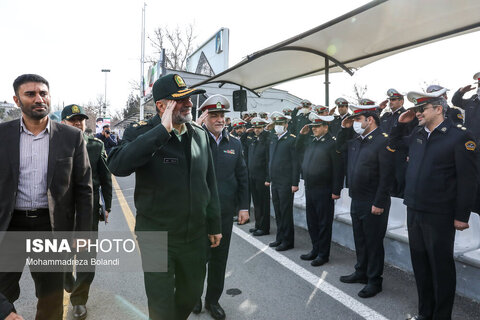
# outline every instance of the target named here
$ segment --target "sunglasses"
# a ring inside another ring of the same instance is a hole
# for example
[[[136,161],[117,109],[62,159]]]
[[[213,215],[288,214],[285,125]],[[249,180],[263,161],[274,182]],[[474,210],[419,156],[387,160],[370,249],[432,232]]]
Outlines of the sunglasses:
[[[433,108],[435,107],[431,106],[427,107],[423,106],[419,106],[412,108],[414,109],[414,113],[415,112],[423,113],[426,109]]]
[[[393,101],[397,101],[402,99],[399,98],[391,98],[388,100]]]

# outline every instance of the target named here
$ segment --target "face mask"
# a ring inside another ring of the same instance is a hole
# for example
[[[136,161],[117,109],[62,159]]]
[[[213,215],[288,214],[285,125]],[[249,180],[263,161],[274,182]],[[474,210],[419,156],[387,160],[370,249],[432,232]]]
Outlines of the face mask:
[[[284,126],[280,125],[275,125],[275,127],[274,128],[276,133],[278,134],[282,134],[284,131]]]
[[[362,126],[362,123],[360,122],[354,122],[353,124],[353,128],[356,133],[360,135],[364,134],[365,128],[360,127]]]
[[[301,108],[300,113],[304,114],[308,114],[310,112],[309,108]]]

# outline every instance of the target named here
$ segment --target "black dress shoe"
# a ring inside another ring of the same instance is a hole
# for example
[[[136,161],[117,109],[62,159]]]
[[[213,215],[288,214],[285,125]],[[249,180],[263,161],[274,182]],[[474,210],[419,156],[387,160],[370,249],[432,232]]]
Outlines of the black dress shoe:
[[[329,259],[326,259],[318,257],[314,259],[311,263],[311,265],[315,267],[323,265],[329,261]]]
[[[278,247],[281,243],[281,241],[275,241],[273,242],[272,242],[268,245],[271,247]]]
[[[254,228],[250,228],[249,231],[251,233],[253,233],[259,229]]]
[[[310,260],[314,260],[318,255],[319,254],[315,253],[313,252],[314,251],[310,252],[306,254],[302,254],[300,257],[300,259],[310,261]]]
[[[355,272],[347,276],[342,276],[340,277],[340,281],[344,283],[358,283],[367,284],[368,280],[365,276],[360,276]]]
[[[360,291],[359,290],[358,296],[362,298],[369,298],[374,296],[380,292],[382,291],[382,289],[381,285],[379,286],[372,285],[368,284]]]
[[[277,251],[285,251],[293,248],[295,246],[291,245],[281,244],[274,249]]]
[[[195,314],[199,314],[202,310],[202,301],[200,298],[197,303],[195,305],[192,311]]]
[[[85,305],[76,305],[74,306],[73,307],[73,318],[78,320],[82,320],[86,318],[87,316],[87,310]]]
[[[222,307],[217,303],[208,303],[206,301],[205,305],[205,308],[209,311],[212,317],[217,320],[222,320],[226,318],[225,312],[224,311]]]
[[[73,290],[75,282],[75,280],[72,273],[70,272],[66,273],[64,273],[64,289],[67,293],[71,293]]]
[[[270,233],[262,230],[255,230],[257,231],[253,232],[253,236],[262,236],[267,235]]]

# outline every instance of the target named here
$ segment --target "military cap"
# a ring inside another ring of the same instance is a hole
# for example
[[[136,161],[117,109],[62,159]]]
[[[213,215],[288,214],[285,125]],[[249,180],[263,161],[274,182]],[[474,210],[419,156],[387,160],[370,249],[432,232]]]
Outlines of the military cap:
[[[393,99],[403,99],[404,95],[400,93],[395,89],[392,88],[387,90],[387,95],[388,99],[392,100]]]
[[[327,125],[332,121],[334,120],[334,116],[322,116],[315,113],[310,113],[308,119],[312,122],[308,125],[310,126]]]
[[[269,114],[266,112],[260,111],[258,114],[258,115],[260,118],[264,118],[266,117],[267,117],[267,119]]]
[[[352,111],[352,115],[349,116],[348,119],[354,118],[367,112],[376,112],[378,107],[375,103],[375,102],[369,99],[361,99],[359,103],[359,105],[351,105],[349,106]]]
[[[415,91],[408,92],[407,97],[410,102],[414,103],[414,107],[419,107],[429,103],[430,102],[440,97],[444,94],[445,94],[447,90],[448,89],[444,88],[443,89],[429,93],[417,92],[413,92]]]
[[[199,111],[205,112],[204,111],[208,110],[208,112],[230,112],[230,104],[227,98],[222,95],[218,94],[209,97],[205,100],[199,108]]]
[[[335,100],[335,104],[338,106],[348,106],[349,104],[347,100],[343,98],[338,98]]]
[[[246,122],[244,120],[237,118],[236,118],[232,120],[232,127],[234,128],[238,128],[246,125]]]
[[[476,83],[478,83],[476,84],[480,83],[480,72],[477,72],[473,77],[473,79],[477,81]]]
[[[301,105],[304,107],[310,107],[312,104],[309,100],[305,99],[301,101]]]
[[[257,116],[257,112],[253,111],[250,111],[249,114],[250,117],[256,117]]]
[[[152,92],[153,92],[154,101],[165,99],[172,100],[180,100],[191,96],[197,94],[205,93],[206,91],[202,89],[188,88],[184,81],[182,77],[177,74],[168,74],[156,80],[153,86]]]
[[[284,114],[278,111],[274,111],[271,115],[272,122],[280,124],[286,122],[291,119],[291,117]]]
[[[65,107],[64,108],[62,111],[61,116],[61,120],[68,120],[73,117],[76,116],[81,116],[85,118],[86,119],[88,119],[88,117],[85,113],[84,109],[80,106],[76,104],[72,104]]]
[[[426,92],[429,93],[435,92],[440,90],[445,89],[445,88],[439,85],[431,85],[427,87]],[[449,89],[446,89],[446,91],[449,91]]]
[[[328,107],[320,105],[318,105],[314,107],[315,112],[319,113],[321,112],[328,111]]]
[[[284,115],[286,115],[290,116],[292,114],[293,110],[287,107],[288,108],[284,108],[283,111]]]
[[[266,126],[268,123],[269,122],[264,119],[259,117],[254,117],[250,122],[253,128],[260,128]]]

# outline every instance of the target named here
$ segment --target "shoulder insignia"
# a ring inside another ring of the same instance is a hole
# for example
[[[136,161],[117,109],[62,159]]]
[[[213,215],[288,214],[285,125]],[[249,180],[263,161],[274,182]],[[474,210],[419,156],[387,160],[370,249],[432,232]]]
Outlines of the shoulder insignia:
[[[384,138],[385,137],[388,137],[388,134],[387,133],[383,133]]]
[[[254,139],[250,136],[247,136],[247,139]]]
[[[462,114],[460,113],[458,113],[457,116],[457,118],[463,120],[464,118]]]
[[[138,122],[139,127],[140,126],[143,126],[148,124],[148,122],[142,120]]]
[[[391,152],[395,152],[396,150],[391,148],[388,146],[387,145],[386,149]]]
[[[466,149],[470,151],[474,151],[476,148],[476,143],[474,141],[470,140],[465,143],[465,145]]]
[[[290,134],[290,137],[291,135],[294,139],[295,138],[297,137],[293,134]]]
[[[140,126],[136,123],[135,123],[131,126],[133,127],[137,127]]]

